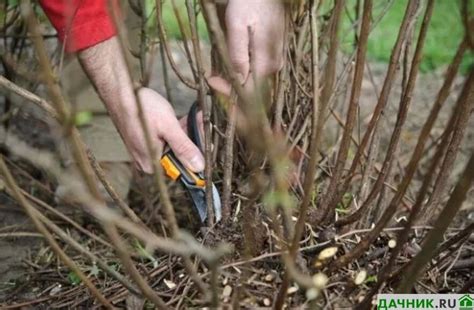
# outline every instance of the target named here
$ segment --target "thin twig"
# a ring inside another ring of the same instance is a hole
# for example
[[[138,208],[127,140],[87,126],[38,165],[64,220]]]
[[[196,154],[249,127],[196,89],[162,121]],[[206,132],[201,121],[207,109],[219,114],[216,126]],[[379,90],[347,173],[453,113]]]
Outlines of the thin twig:
[[[0,156],[0,171],[4,178],[4,180],[16,199],[24,209],[34,224],[36,228],[44,237],[48,242],[55,253],[63,262],[63,263],[75,273],[88,288],[98,301],[103,304],[106,308],[111,309],[115,308],[110,303],[87,277],[78,267],[74,262],[61,248],[54,238],[41,221],[40,221],[35,213],[34,209],[28,202],[21,193],[18,186],[5,163],[2,156]]]

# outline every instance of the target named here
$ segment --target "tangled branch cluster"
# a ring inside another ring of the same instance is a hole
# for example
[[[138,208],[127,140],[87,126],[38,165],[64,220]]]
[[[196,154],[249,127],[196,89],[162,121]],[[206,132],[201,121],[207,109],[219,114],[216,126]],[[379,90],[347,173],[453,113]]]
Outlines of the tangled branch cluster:
[[[366,121],[360,118],[363,81],[371,67],[367,60],[367,45],[370,34],[390,5],[381,10],[380,16],[374,16],[373,0],[359,1],[352,31],[355,35],[353,51],[342,53],[340,45],[341,17],[348,4],[343,0],[336,0],[323,17],[319,1],[293,1],[288,4],[291,13],[285,66],[274,79],[261,84],[253,94],[246,93],[232,69],[215,1],[185,1],[187,16],[182,17],[174,0],[172,4],[182,32],[182,42],[192,76],[184,74],[174,60],[162,16],[157,14],[157,38],[164,54],[163,67],[169,65],[182,83],[195,91],[204,113],[206,178],[219,184],[223,200],[223,219],[221,223],[212,223],[213,206],[208,206],[209,220],[205,235],[199,239],[178,227],[175,210],[157,157],[148,141],[149,152],[154,157],[154,176],[166,229],[160,232],[146,224],[138,208],[120,199],[74,126],[74,115],[56,76],[57,61],[48,51],[35,14],[30,4],[10,8],[0,29],[5,39],[1,58],[4,69],[0,82],[3,94],[12,102],[15,94],[45,111],[50,122],[60,126],[78,166],[78,175],[72,176],[64,171],[54,155],[38,151],[11,136],[0,156],[0,180],[7,194],[18,202],[60,261],[78,276],[90,296],[78,298],[77,287],[65,292],[57,300],[73,296],[64,306],[100,304],[107,308],[113,308],[132,297],[160,308],[210,306],[265,305],[281,309],[286,306],[323,306],[342,296],[362,308],[370,307],[373,297],[380,291],[410,292],[429,270],[437,270],[469,241],[474,225],[464,222],[456,230],[452,227],[474,180],[474,154],[470,154],[460,175],[451,176],[460,151],[474,152],[463,144],[474,106],[474,71],[467,72],[447,122],[439,123],[440,113],[450,97],[463,58],[473,52],[474,44],[468,30],[444,76],[443,81],[422,124],[407,160],[400,160],[399,154],[417,84],[424,47],[435,1],[409,0],[390,58],[380,91]],[[97,232],[87,229],[43,199],[28,192],[18,176],[21,169],[8,154],[16,155],[74,190],[78,202],[76,206],[95,219]],[[205,18],[212,44],[214,61],[233,84],[234,97],[209,100],[197,20],[202,14]],[[142,84],[149,80],[147,61],[153,40],[147,31],[148,19],[139,1],[131,1],[131,7],[143,20],[139,58],[142,65]],[[39,75],[21,87],[15,80],[25,79],[20,63],[32,62],[33,50]],[[385,131],[384,114],[394,97],[394,88],[399,88],[400,97],[393,125]],[[97,178],[122,212],[109,209],[98,187]],[[98,265],[109,278],[87,275],[84,266]],[[37,83],[47,88],[47,100],[30,91]],[[137,241],[150,260],[146,264],[139,258],[133,246]],[[208,235],[224,236],[216,239],[228,242],[202,244]],[[183,276],[178,285],[166,278],[175,272]],[[473,24],[467,10],[462,11],[465,27]],[[117,270],[109,266],[111,252],[121,267]],[[467,291],[473,287],[472,279],[460,285],[460,291]],[[122,25],[118,23],[123,50],[127,50]],[[207,182],[207,201],[212,201],[211,182]],[[412,243],[417,243],[417,252],[407,255]],[[80,232],[81,238],[73,238],[68,230]],[[161,12],[162,2],[157,0],[156,11]],[[236,233],[243,235],[233,240],[229,237]],[[368,282],[368,272],[377,280]],[[143,113],[138,103],[138,109],[144,125]],[[37,302],[55,299],[51,296]],[[259,296],[255,288],[264,290]],[[401,72],[401,84],[396,83]]]

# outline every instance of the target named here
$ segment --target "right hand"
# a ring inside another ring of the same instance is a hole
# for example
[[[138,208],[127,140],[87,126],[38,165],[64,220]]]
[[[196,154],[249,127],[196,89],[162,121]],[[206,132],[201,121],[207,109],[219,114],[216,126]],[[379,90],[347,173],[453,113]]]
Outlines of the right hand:
[[[141,88],[138,92],[139,100],[143,110],[146,123],[152,142],[152,146],[156,152],[156,156],[160,156],[164,146],[167,143],[182,163],[189,169],[195,172],[201,172],[204,168],[204,159],[202,154],[198,147],[193,143],[182,128],[169,102],[159,94],[153,90],[148,88]],[[130,117],[124,118],[119,122],[118,127],[126,146],[138,168],[147,173],[153,173],[153,164],[150,158],[145,138],[139,118],[137,113],[131,113]]]
[[[147,173],[153,173],[153,164],[138,113],[136,100],[132,82],[123,56],[118,38],[114,37],[82,50],[78,54],[81,64],[97,90],[107,109],[137,167]],[[143,110],[146,126],[151,139],[151,146],[159,157],[166,142],[169,145],[181,162],[189,169],[197,173],[204,169],[204,158],[197,146],[193,144],[181,127],[169,102],[155,91],[148,88],[141,88],[138,92],[139,101]]]

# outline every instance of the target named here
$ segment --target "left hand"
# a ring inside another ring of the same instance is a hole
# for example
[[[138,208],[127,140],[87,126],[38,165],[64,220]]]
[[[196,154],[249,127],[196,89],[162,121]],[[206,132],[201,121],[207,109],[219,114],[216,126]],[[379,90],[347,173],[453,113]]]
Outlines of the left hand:
[[[227,6],[225,14],[225,21],[227,32],[227,44],[229,51],[230,59],[241,84],[247,89],[252,87],[254,82],[251,76],[255,75],[259,79],[267,77],[277,72],[282,68],[284,59],[286,30],[286,17],[285,6],[282,0],[251,0],[247,1],[235,0],[229,0]],[[209,85],[215,90],[225,95],[230,96],[231,86],[229,82],[219,76],[211,76],[208,80]]]

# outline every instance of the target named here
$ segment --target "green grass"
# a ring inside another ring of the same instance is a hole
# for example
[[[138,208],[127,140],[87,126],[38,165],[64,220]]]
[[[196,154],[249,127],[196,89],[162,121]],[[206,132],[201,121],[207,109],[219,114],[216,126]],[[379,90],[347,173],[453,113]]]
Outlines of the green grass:
[[[423,57],[420,69],[423,72],[431,71],[447,65],[451,62],[459,44],[464,36],[464,28],[461,22],[460,10],[458,1],[450,0],[435,0],[435,4],[433,13],[427,35],[423,52]],[[388,62],[404,15],[408,0],[395,0],[393,4],[381,21],[372,31],[369,37],[368,46],[368,57],[371,59],[384,62]],[[474,58],[472,54],[465,57],[461,66],[461,71],[465,73],[473,66]],[[373,17],[376,18],[381,12],[386,3],[385,1],[374,1],[374,6]],[[349,16],[345,15],[343,21],[343,30],[341,34],[347,33],[347,29],[350,24]],[[351,45],[352,35],[343,40],[343,46],[346,48]],[[423,9],[418,20],[416,31],[416,36],[418,34],[422,18],[425,10]],[[349,0],[349,7],[353,7],[354,0]]]
[[[430,27],[427,34],[421,66],[421,72],[429,72],[444,67],[450,63],[464,35],[464,29],[460,18],[459,1],[451,0],[435,0],[435,5]],[[369,35],[368,50],[368,58],[374,61],[388,62],[404,15],[408,0],[394,0],[393,4],[387,13]],[[181,39],[181,34],[169,0],[165,0],[163,16],[169,38],[176,38]],[[344,12],[343,22],[340,34],[345,36],[342,40],[342,50],[350,51],[352,47],[353,34],[348,31],[351,24],[349,16]],[[464,58],[460,70],[465,73],[474,66],[474,56],[471,54]],[[387,2],[380,0],[375,0],[374,5],[373,17],[377,18]],[[199,18],[199,32],[203,37],[208,38],[204,20]],[[187,20],[185,5],[179,5],[183,20]],[[347,0],[347,9],[353,8],[356,0]],[[326,1],[322,11],[332,6],[332,1]],[[418,20],[417,33],[424,13],[424,8]],[[353,10],[349,10],[349,14],[353,14]]]
[[[171,2],[171,0],[163,0],[163,10],[162,14],[163,18],[163,22],[165,26],[167,37],[173,39],[182,39],[183,37],[179,28],[179,25],[175,16]],[[174,2],[176,2],[181,19],[185,25],[188,37],[191,37],[190,33],[188,17],[186,7],[183,0],[178,0]],[[156,22],[155,14],[153,10],[155,6],[155,0],[147,0],[147,11],[150,17],[148,22],[150,26],[150,30],[154,30]],[[198,32],[201,38],[208,40],[208,35],[206,26],[203,18],[201,13],[198,18]]]
[[[163,7],[163,21],[166,26],[168,35],[171,37],[180,39],[182,38],[177,21],[174,15],[174,12],[171,5],[169,0],[165,0]],[[199,15],[198,22],[198,31],[201,37],[208,39],[208,35],[206,26],[202,15]],[[180,5],[179,8],[180,15],[183,22],[187,23],[188,21],[187,15],[187,11],[184,5]],[[176,1],[177,3],[181,3],[181,1]]]

